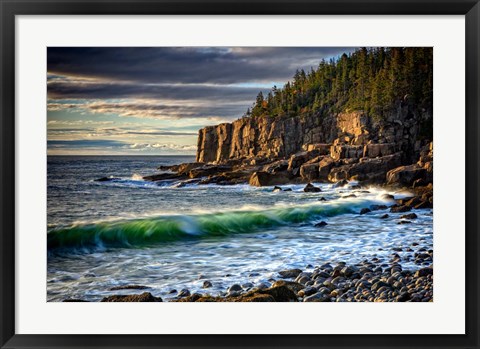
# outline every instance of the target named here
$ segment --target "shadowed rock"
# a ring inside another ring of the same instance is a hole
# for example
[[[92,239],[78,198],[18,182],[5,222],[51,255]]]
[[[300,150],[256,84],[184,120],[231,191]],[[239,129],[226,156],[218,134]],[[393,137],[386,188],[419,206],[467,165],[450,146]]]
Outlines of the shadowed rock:
[[[101,302],[162,302],[162,298],[158,297],[154,297],[151,293],[147,292],[137,295],[116,295],[110,296],[103,298]]]

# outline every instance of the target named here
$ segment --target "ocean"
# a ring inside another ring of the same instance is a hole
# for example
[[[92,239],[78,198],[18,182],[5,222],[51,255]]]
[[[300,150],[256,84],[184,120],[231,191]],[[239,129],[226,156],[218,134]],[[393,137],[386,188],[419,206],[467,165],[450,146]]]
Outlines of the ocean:
[[[145,286],[147,291],[166,300],[176,296],[176,292],[185,289],[198,293],[221,294],[233,283],[268,283],[278,277],[278,271],[291,268],[307,270],[324,263],[358,263],[366,259],[377,258],[387,265],[394,251],[419,243],[427,249],[433,249],[433,209],[412,210],[418,217],[413,224],[399,224],[401,213],[391,213],[383,209],[360,215],[360,210],[375,205],[392,204],[391,199],[384,199],[384,193],[393,194],[396,199],[411,196],[409,192],[393,192],[378,187],[356,188],[352,182],[349,187],[337,188],[332,183],[313,183],[323,190],[318,193],[303,192],[304,185],[284,185],[289,191],[274,192],[272,187],[201,185],[170,181],[159,184],[142,180],[143,176],[158,173],[157,166],[195,161],[193,156],[48,156],[47,219],[47,301],[59,301],[76,298],[95,302],[113,294],[129,294],[132,290],[110,291],[112,287],[131,285]],[[399,251],[404,269],[419,269],[407,252]],[[212,287],[206,289],[202,288],[204,281],[211,281]],[[94,180],[103,177],[112,177],[110,181],[99,182]],[[314,225],[322,221],[328,224],[322,227]],[[379,219],[388,212],[389,218]]]

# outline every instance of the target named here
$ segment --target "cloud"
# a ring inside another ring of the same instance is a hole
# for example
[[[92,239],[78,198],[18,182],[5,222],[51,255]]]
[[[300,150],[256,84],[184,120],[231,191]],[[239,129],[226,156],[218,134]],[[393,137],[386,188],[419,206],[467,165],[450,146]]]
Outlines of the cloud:
[[[197,146],[193,145],[180,145],[172,143],[165,144],[157,143],[152,144],[150,143],[135,143],[128,146],[131,149],[144,150],[161,149],[176,150],[180,150],[190,152],[195,152],[197,148]]]
[[[47,140],[47,148],[88,148],[95,147],[110,148],[121,147],[126,146],[124,142],[112,140]]]
[[[224,84],[235,83],[241,81],[270,81],[278,79],[284,80],[290,78],[296,68],[308,69],[312,66],[317,65],[321,59],[352,51],[352,48],[342,47],[222,47],[92,47],[49,47],[47,53],[48,71],[56,76],[65,75],[133,81],[139,82],[172,83],[186,82],[195,83],[213,82]]]
[[[176,102],[150,99],[132,100],[127,100],[120,102],[113,102],[96,99],[94,100],[80,100],[76,103],[57,103],[51,100],[48,106],[48,111],[66,111],[87,112],[91,114],[108,114],[125,117],[129,117],[161,119],[200,118],[214,119],[233,118],[239,118],[245,110],[245,104],[241,103],[230,103],[226,104],[218,103],[206,103],[203,101],[187,101],[181,104],[171,104]]]
[[[197,147],[194,145],[182,145],[174,143],[129,143],[121,141],[109,140],[94,140],[83,139],[79,140],[48,140],[48,155],[59,155],[63,154],[74,155],[105,154],[131,155],[140,153],[152,155],[194,155]]]
[[[114,123],[113,121],[103,121],[83,120],[50,120],[47,122],[47,126],[51,127],[60,126],[67,126],[88,125],[100,125],[98,126],[110,125]]]
[[[281,85],[291,78],[297,68],[309,69],[317,66],[322,59],[340,54],[353,49],[337,47],[166,47],[50,47],[47,52],[48,69],[47,86],[49,101],[49,111],[56,111],[80,108],[77,103],[59,103],[63,100],[68,99],[102,100],[100,103],[90,102],[85,111],[97,114],[104,113],[133,117],[162,118],[200,117],[215,118],[222,117],[230,120],[240,117],[253,102],[259,91],[266,93],[274,84]],[[111,99],[136,100],[136,103],[105,103]],[[139,100],[149,101],[140,104]],[[161,103],[169,100],[169,104]]]
[[[321,61],[355,49],[345,47],[48,47],[47,52],[47,72],[48,148],[49,154],[108,154],[193,154],[197,146],[188,143],[194,143],[198,128],[240,118],[254,101],[259,91],[267,93],[273,85],[280,87],[290,79],[297,69],[309,69],[318,65]]]
[[[184,136],[197,136],[198,132],[176,131],[171,130],[153,129],[147,129],[143,130],[141,129],[135,130],[124,128],[117,128],[49,128],[48,133],[49,137],[75,135],[80,135],[101,137],[110,136],[167,136],[171,137]]]

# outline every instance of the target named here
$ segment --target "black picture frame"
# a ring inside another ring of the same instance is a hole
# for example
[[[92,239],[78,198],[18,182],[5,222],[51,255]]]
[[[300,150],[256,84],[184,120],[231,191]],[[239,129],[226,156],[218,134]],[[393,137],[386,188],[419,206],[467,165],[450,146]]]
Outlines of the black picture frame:
[[[478,0],[358,0],[276,0],[239,1],[223,0],[90,0],[67,1],[63,0],[1,0],[1,50],[0,54],[1,66],[0,85],[1,125],[0,160],[1,205],[0,214],[1,229],[0,236],[1,262],[0,271],[1,286],[0,291],[0,348],[71,348],[75,347],[96,348],[111,347],[134,348],[195,348],[228,347],[263,348],[269,347],[290,348],[359,348],[363,347],[400,348],[479,348],[479,264],[478,253],[480,249],[478,236],[479,150],[479,87],[480,5]],[[15,104],[15,15],[140,15],[144,14],[234,15],[282,15],[286,14],[363,15],[465,15],[466,53],[466,196],[466,322],[466,335],[460,335],[37,335],[15,334]]]

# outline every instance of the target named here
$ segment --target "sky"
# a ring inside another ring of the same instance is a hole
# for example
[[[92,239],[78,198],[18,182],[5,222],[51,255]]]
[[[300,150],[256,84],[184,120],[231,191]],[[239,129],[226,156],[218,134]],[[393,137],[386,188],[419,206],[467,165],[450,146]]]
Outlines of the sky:
[[[293,76],[296,70],[316,68],[322,59],[329,59],[355,50],[351,48],[333,47],[113,47],[49,47],[47,51],[47,119],[48,155],[195,155],[198,130],[205,126],[234,121],[242,116],[252,104],[260,90],[265,94],[275,85],[280,88]]]

